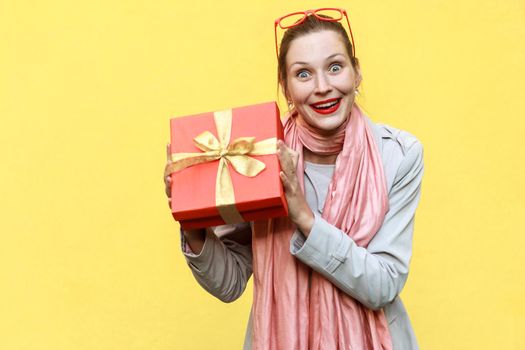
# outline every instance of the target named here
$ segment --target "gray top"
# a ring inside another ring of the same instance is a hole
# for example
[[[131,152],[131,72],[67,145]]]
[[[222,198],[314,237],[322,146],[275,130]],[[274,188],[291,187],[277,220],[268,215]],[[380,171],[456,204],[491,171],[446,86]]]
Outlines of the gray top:
[[[333,170],[333,166],[306,163],[305,176],[305,192],[306,198],[315,215],[315,221],[307,240],[299,230],[293,234],[290,244],[291,254],[324,276],[340,289],[371,309],[384,309],[395,350],[419,349],[407,314],[399,296],[408,276],[408,269],[410,261],[415,210],[419,201],[423,171],[422,146],[414,136],[386,125],[377,125],[369,122],[383,160],[389,198],[389,208],[382,226],[366,248],[357,246],[352,239],[336,227],[328,223],[320,216]],[[252,273],[252,254],[250,245],[244,246],[228,238],[232,234],[238,234],[241,230],[250,235],[250,224],[242,224],[218,226],[207,230],[206,241],[200,255],[193,254],[182,238],[183,253],[198,283],[210,293],[225,302],[231,302],[242,294]],[[251,349],[251,318],[250,314],[244,349]]]
[[[305,184],[304,182],[305,190],[305,196],[311,210],[315,213],[316,211],[320,214],[322,214],[328,189],[335,169],[335,164],[317,164],[305,161]]]

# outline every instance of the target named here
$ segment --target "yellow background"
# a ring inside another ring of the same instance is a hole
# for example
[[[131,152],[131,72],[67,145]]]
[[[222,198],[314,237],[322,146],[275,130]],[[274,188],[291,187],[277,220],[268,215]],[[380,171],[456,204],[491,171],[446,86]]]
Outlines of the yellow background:
[[[48,1],[18,1],[0,3],[0,218],[0,349],[97,349],[240,349],[251,302],[252,285],[239,301],[225,305],[205,293],[192,278],[179,250],[178,226],[171,218],[163,191],[162,177],[169,117],[273,100],[277,97],[272,19],[294,10],[336,5],[348,9],[364,77],[360,102],[373,119],[410,131],[424,143],[426,171],[421,204],[418,211],[410,278],[402,294],[422,349],[525,349],[525,256],[524,219],[525,55],[525,4],[524,0],[396,1],[140,1],[136,0]]]

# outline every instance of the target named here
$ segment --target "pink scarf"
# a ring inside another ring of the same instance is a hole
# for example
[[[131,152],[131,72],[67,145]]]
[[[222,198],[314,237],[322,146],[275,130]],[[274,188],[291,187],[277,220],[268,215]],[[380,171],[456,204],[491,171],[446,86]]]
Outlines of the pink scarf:
[[[392,349],[390,334],[383,310],[373,311],[340,290],[322,276],[290,254],[290,239],[296,227],[287,217],[255,222],[253,240],[254,294],[253,317],[253,348],[259,350],[376,349]],[[322,217],[346,233],[361,247],[366,247],[382,224],[388,205],[386,183],[380,155],[365,117],[355,104],[350,116],[334,137],[323,137],[303,121],[301,116],[296,114],[288,118],[284,124],[286,145],[299,152],[298,174],[304,174],[303,146],[318,154],[338,154],[335,170],[325,203]],[[302,188],[304,192],[304,176],[299,176]]]

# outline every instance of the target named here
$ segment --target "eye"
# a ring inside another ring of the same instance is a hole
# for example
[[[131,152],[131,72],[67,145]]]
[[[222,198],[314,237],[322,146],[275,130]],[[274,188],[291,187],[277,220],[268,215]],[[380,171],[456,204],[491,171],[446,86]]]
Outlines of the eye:
[[[335,73],[335,72],[339,72],[342,68],[342,65],[338,63],[337,63],[330,65],[329,71]]]
[[[308,71],[304,70],[299,70],[301,71],[297,72],[296,76],[300,79],[306,79],[310,77],[310,73]]]

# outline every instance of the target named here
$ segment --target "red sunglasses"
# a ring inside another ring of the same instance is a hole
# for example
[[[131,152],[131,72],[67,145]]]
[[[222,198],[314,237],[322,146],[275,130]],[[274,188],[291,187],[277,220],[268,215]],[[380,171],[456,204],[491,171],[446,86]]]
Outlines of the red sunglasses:
[[[282,29],[288,29],[303,23],[307,16],[312,15],[318,19],[323,21],[334,22],[338,22],[342,20],[343,16],[345,17],[348,25],[352,47],[352,56],[355,57],[355,46],[352,32],[346,10],[339,8],[321,8],[317,9],[295,12],[288,14],[276,19],[274,24],[275,40],[276,51],[277,57],[279,57],[279,53],[277,37],[277,25]]]

